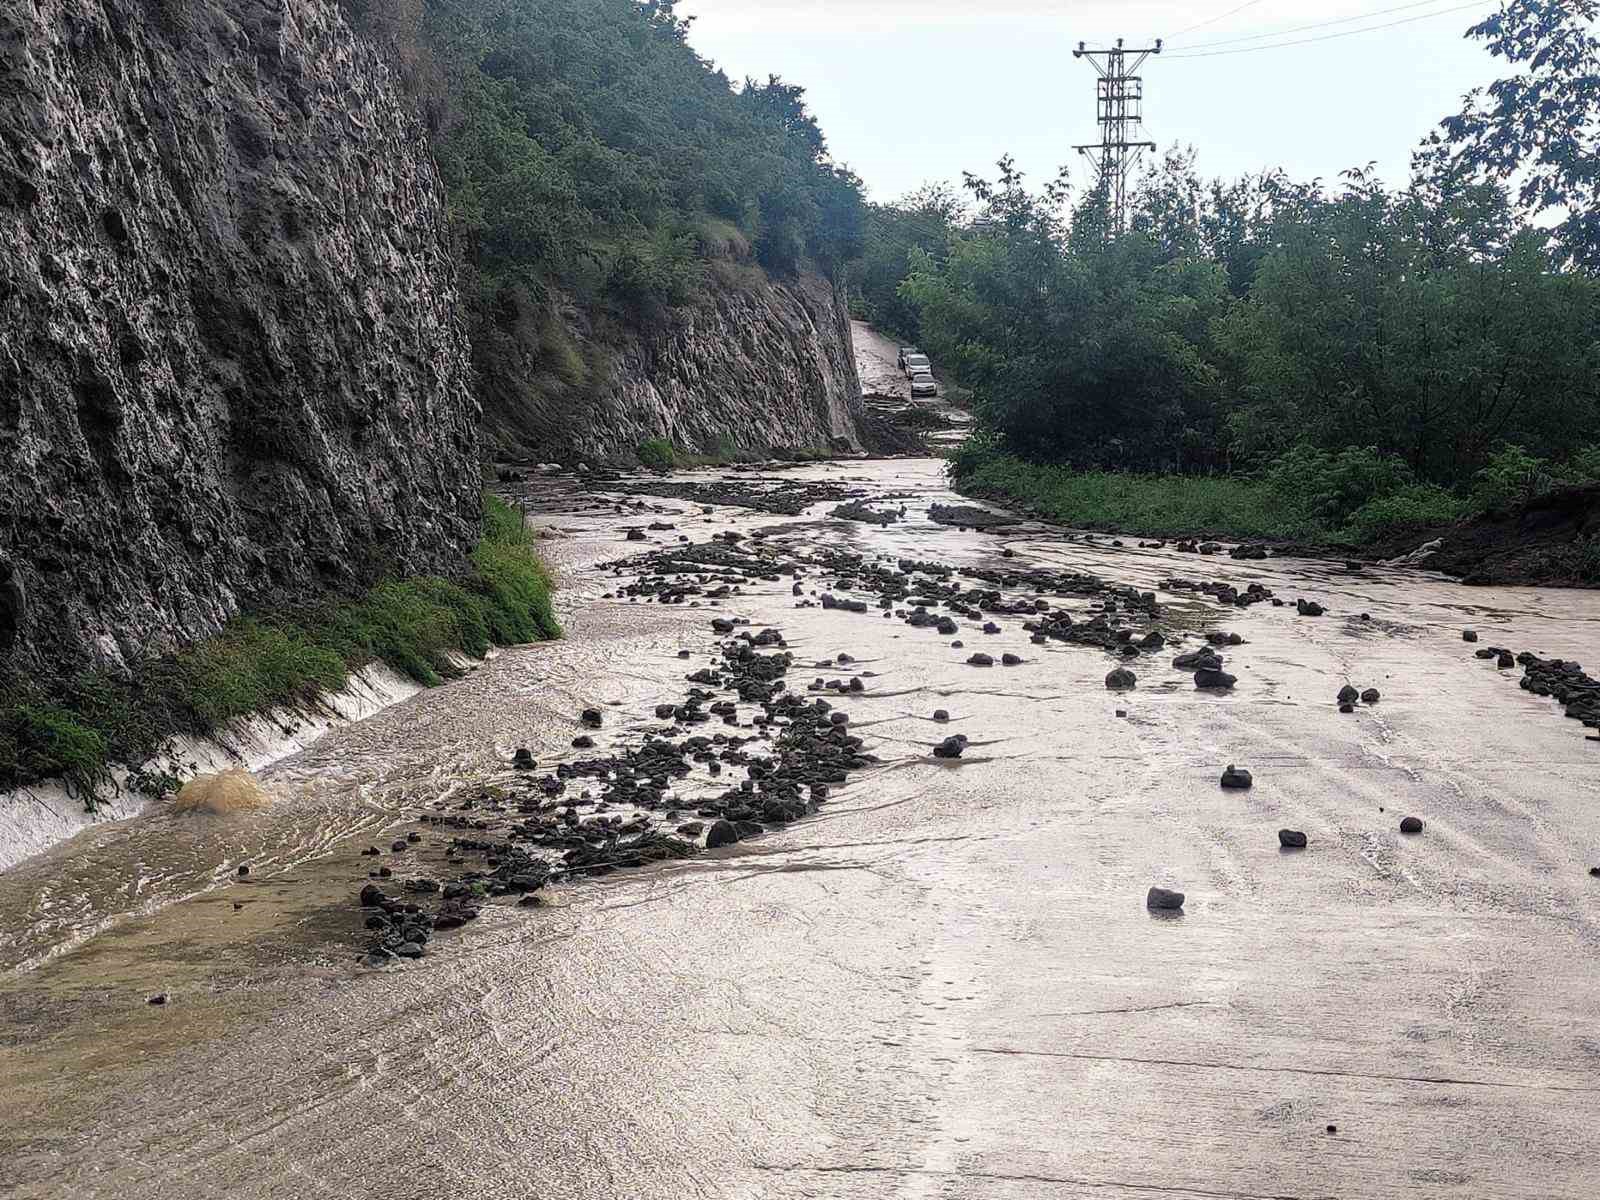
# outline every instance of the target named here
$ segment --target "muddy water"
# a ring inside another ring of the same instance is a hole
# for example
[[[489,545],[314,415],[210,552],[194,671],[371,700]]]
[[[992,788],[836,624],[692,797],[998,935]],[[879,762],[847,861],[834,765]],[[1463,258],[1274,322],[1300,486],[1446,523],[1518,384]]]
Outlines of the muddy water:
[[[27,1196],[976,1197],[1591,1197],[1600,1183],[1600,1137],[1590,1116],[1600,1090],[1600,883],[1585,872],[1600,859],[1600,745],[1461,643],[1464,625],[1490,644],[1593,660],[1600,610],[1594,594],[1462,588],[1420,575],[1293,561],[1236,564],[1028,527],[980,535],[927,522],[927,503],[948,500],[933,462],[808,467],[792,476],[909,497],[907,521],[885,529],[826,519],[827,502],[794,519],[669,499],[642,502],[695,540],[729,529],[961,565],[1064,566],[1152,589],[1167,575],[1261,584],[1328,604],[1324,618],[1163,593],[1169,631],[1233,629],[1247,640],[1226,653],[1241,683],[1231,696],[1201,695],[1165,655],[1138,659],[1135,692],[1106,693],[1107,655],[1079,646],[1031,644],[1015,618],[987,637],[963,622],[967,650],[891,619],[796,606],[787,583],[754,585],[720,611],[781,627],[802,662],[849,651],[870,686],[840,703],[883,764],[839,789],[819,816],[689,861],[557,889],[545,909],[492,908],[415,963],[375,973],[356,968],[358,852],[452,789],[498,777],[517,744],[559,759],[585,703],[608,706],[602,746],[638,736],[654,703],[682,696],[681,647],[703,661],[713,645],[707,611],[601,599],[619,581],[599,564],[637,550],[618,531],[641,516],[557,483],[531,489],[565,585],[567,642],[506,652],[468,678],[343,730],[263,775],[276,800],[270,812],[209,823],[162,816],[99,831],[0,879],[0,1193]],[[1381,703],[1341,716],[1330,701],[1343,682],[1382,690]],[[1186,891],[1184,912],[1158,918],[1143,907],[1151,883]],[[1023,666],[983,670],[963,665],[972,649],[1021,654]],[[1221,792],[1216,777],[1228,761],[1255,771],[1251,792]],[[960,761],[933,760],[929,745],[956,730],[972,740]],[[1306,830],[1306,852],[1279,851],[1277,829]],[[1421,838],[1397,834],[1405,813],[1427,821]]]

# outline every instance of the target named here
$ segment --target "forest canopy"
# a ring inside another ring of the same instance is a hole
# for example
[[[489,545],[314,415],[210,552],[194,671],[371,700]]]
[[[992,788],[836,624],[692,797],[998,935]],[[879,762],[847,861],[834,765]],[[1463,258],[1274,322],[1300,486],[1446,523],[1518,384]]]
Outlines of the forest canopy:
[[[588,302],[616,305],[637,320],[692,298],[711,260],[749,260],[777,274],[808,266],[836,273],[860,253],[863,211],[859,180],[831,162],[822,132],[805,106],[804,90],[775,76],[736,84],[692,50],[688,23],[664,0],[343,0],[357,26],[394,48],[431,131],[476,298],[485,303],[511,287],[539,301],[553,288]]]

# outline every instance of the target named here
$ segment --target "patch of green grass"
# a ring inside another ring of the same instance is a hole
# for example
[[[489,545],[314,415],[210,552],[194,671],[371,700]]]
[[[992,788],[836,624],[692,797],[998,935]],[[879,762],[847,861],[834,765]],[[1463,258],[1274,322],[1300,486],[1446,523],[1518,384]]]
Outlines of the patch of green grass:
[[[495,496],[486,496],[481,540],[471,553],[470,570],[461,581],[424,577],[385,582],[356,597],[289,613],[240,617],[217,636],[165,658],[138,665],[126,676],[87,672],[48,692],[30,680],[0,674],[0,791],[48,778],[60,778],[89,805],[109,783],[112,762],[140,768],[175,734],[207,735],[239,718],[271,708],[304,706],[321,693],[344,687],[351,673],[379,660],[428,687],[459,674],[453,655],[481,656],[494,644],[517,644],[560,636],[551,600],[553,581],[537,554],[520,512]],[[158,791],[176,781],[139,772]]]
[[[1280,480],[1259,480],[1241,476],[1155,476],[1076,471],[1068,467],[1026,463],[986,446],[969,443],[954,454],[950,468],[958,491],[1027,506],[1049,518],[1069,525],[1155,537],[1216,537],[1234,540],[1286,540],[1355,548],[1397,535],[1444,526],[1466,515],[1469,506],[1450,491],[1428,484],[1408,484],[1364,502],[1343,518],[1318,518],[1319,508],[1286,494]]]
[[[1029,464],[999,453],[958,457],[957,489],[967,494],[990,497],[1028,506],[1053,520],[1080,527],[1112,530],[1142,536],[1214,536],[1240,540],[1275,538],[1326,539],[1327,532],[1283,512],[1264,483],[1235,477],[1163,477],[1076,471],[1066,467]]]

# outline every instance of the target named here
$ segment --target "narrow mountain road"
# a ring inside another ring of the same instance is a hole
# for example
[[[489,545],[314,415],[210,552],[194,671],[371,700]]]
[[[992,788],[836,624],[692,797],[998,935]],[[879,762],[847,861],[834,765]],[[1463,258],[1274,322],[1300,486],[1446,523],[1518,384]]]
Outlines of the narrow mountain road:
[[[925,433],[930,449],[948,449],[960,444],[970,431],[972,414],[949,399],[950,384],[941,380],[940,396],[913,398],[910,393],[910,381],[898,365],[898,345],[862,321],[851,321],[857,368],[866,402],[870,410]]]
[[[1462,587],[1419,573],[1296,560],[1230,561],[1017,521],[985,534],[932,520],[932,506],[958,504],[934,459],[685,473],[594,485],[565,476],[520,488],[561,574],[566,642],[508,650],[465,679],[415,697],[261,773],[274,805],[244,817],[151,816],[105,828],[0,878],[0,1177],[7,1200],[503,1197],[578,1200],[1171,1200],[1292,1198],[1587,1200],[1597,1190],[1600,957],[1600,772],[1582,728],[1473,651],[1488,645],[1591,658],[1600,622],[1596,593]],[[405,880],[458,873],[534,822],[595,845],[641,824],[670,833],[767,792],[790,719],[730,686],[731,663],[787,653],[784,694],[825,709],[872,760],[810,798],[813,811],[694,857],[547,886],[533,906],[485,902],[478,920],[434,937],[418,960],[365,970],[364,883],[432,902]],[[682,750],[687,771],[645,812],[608,799],[626,780],[572,774],[587,761],[656,740]],[[1214,641],[1236,688],[1208,693],[1172,661]],[[1219,580],[1285,601],[1237,608],[1182,584]],[[704,688],[719,720],[685,721],[690,687]],[[1187,893],[1176,913],[1146,908],[1151,885]],[[1334,698],[1346,683],[1382,696],[1342,714]],[[1220,788],[1228,763],[1254,772],[1250,790]],[[1119,664],[1138,676],[1126,692],[1104,684]],[[1305,849],[1281,848],[1281,829],[1306,833]]]

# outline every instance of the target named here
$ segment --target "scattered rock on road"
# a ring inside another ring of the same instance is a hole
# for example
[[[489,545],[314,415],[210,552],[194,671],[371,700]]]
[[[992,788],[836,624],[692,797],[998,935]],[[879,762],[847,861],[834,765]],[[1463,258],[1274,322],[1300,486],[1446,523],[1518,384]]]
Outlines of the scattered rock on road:
[[[1183,907],[1185,899],[1184,893],[1158,887],[1152,886],[1147,893],[1147,907],[1156,910],[1178,910]]]
[[[1194,681],[1196,689],[1228,690],[1233,688],[1237,681],[1235,676],[1219,669],[1204,668],[1195,672]]]

